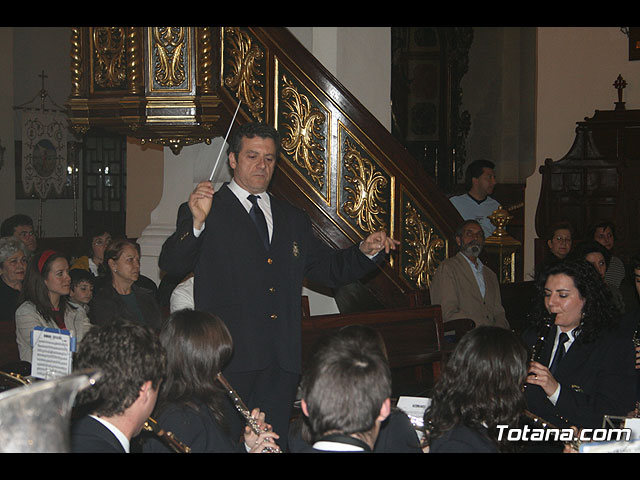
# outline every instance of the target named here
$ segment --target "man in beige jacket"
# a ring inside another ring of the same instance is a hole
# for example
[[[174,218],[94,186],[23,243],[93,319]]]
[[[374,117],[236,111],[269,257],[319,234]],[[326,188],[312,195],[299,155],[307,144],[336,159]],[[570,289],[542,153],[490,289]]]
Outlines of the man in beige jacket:
[[[456,230],[456,242],[460,251],[454,256],[444,260],[440,265],[433,278],[430,289],[431,303],[441,305],[444,322],[464,318],[470,318],[475,322],[476,326],[487,325],[510,328],[501,301],[499,285],[496,274],[480,261],[479,256],[484,245],[484,234],[482,228],[476,220],[467,220]]]

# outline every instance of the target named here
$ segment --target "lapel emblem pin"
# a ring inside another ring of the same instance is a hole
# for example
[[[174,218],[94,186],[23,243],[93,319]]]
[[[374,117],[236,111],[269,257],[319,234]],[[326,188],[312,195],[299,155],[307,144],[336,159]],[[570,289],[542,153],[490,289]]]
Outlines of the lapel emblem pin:
[[[293,244],[292,253],[295,258],[299,257],[300,253],[298,244],[294,240]]]

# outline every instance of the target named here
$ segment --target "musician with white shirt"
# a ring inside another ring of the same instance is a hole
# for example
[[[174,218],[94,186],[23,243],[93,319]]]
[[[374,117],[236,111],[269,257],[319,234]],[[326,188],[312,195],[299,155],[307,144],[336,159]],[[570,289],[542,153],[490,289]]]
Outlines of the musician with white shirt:
[[[234,355],[223,373],[251,409],[255,406],[268,411],[275,431],[286,433],[301,369],[301,306],[302,284],[305,277],[319,284],[334,288],[353,282],[376,269],[379,262],[398,244],[383,231],[372,233],[359,244],[342,250],[334,250],[320,241],[313,233],[309,215],[282,199],[273,196],[266,192],[275,169],[280,141],[279,133],[272,127],[257,122],[239,126],[229,140],[229,164],[233,172],[233,180],[215,192],[210,181],[199,182],[188,201],[179,207],[176,232],[164,243],[159,261],[160,269],[178,277],[194,272],[193,287],[195,309],[207,311],[216,315],[225,322],[234,340]],[[286,440],[282,434],[280,446],[286,449]],[[244,425],[237,424],[238,434]]]
[[[148,328],[137,324],[127,323],[92,327],[81,342],[74,361],[74,370],[79,371],[86,369],[99,370],[101,375],[95,385],[78,393],[74,407],[74,420],[71,426],[71,452],[76,453],[130,453],[132,439],[138,435],[155,407],[159,387],[165,375],[166,365],[166,354],[155,332]]]
[[[382,424],[391,414],[391,374],[384,352],[364,347],[338,331],[319,340],[314,346],[303,373],[300,385],[301,408],[309,427],[313,443],[302,449],[300,453],[328,453],[332,452],[369,453],[373,451]]]
[[[536,344],[546,315],[555,314],[554,324],[545,339],[539,360],[531,363],[525,391],[528,407],[531,412],[558,427],[601,428],[604,415],[624,415],[632,409],[635,398],[634,349],[629,335],[622,335],[617,328],[619,322],[612,304],[610,292],[602,287],[602,281],[593,267],[584,260],[559,262],[542,272],[539,281],[539,293],[530,317],[532,323],[522,335],[529,348]]]

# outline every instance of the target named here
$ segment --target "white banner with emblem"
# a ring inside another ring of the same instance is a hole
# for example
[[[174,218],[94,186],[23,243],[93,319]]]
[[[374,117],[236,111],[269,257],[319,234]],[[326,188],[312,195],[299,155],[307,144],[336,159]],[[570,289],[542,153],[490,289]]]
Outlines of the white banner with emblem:
[[[25,192],[37,194],[41,199],[46,199],[52,187],[60,195],[67,179],[67,118],[63,113],[36,111],[24,111],[22,118],[22,181]]]

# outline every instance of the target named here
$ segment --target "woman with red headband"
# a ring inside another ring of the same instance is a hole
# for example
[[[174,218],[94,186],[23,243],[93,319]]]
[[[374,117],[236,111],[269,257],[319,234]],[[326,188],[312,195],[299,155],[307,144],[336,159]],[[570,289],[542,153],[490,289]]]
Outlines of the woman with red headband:
[[[32,361],[32,349],[30,341],[31,330],[37,326],[69,330],[79,343],[91,326],[88,317],[83,309],[74,307],[67,302],[67,298],[70,288],[69,263],[64,254],[49,249],[38,255],[34,255],[28,265],[23,284],[20,300],[20,305],[16,311],[16,336],[19,352],[20,360],[28,362]]]

